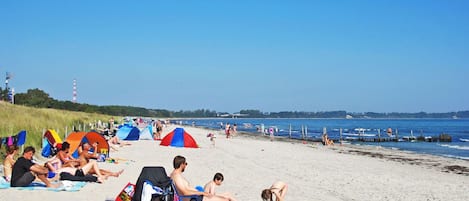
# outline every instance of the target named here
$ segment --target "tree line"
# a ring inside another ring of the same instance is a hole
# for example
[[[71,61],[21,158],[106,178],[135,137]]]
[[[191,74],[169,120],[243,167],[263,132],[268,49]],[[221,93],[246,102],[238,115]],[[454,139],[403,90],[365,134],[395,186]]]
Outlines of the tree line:
[[[74,103],[70,101],[65,101],[55,100],[42,90],[37,89],[30,89],[25,93],[19,93],[15,95],[15,104],[23,105],[32,107],[43,108],[49,108],[73,111],[77,111],[91,113],[96,113],[117,116],[140,116],[166,118],[213,118],[223,116],[231,118],[231,114],[224,112],[218,112],[213,110],[205,109],[172,111],[164,109],[149,109],[141,107],[112,105],[106,106],[100,106],[83,103]],[[238,112],[248,118],[348,118],[346,117],[355,118],[456,118],[469,118],[469,111],[464,111],[441,113],[428,113],[424,112],[412,113],[399,113],[395,112],[389,113],[363,112],[365,113],[353,113],[341,110],[337,111],[326,111],[316,112],[294,111],[268,112],[263,112],[259,110],[241,110]],[[8,90],[3,90],[0,86],[0,100],[7,100],[8,94]]]

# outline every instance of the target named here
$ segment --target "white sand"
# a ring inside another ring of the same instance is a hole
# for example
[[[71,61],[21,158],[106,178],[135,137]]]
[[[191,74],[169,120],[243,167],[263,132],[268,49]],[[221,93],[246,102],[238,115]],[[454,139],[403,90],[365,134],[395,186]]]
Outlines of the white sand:
[[[120,191],[128,182],[135,183],[143,166],[164,166],[168,174],[172,171],[172,161],[174,156],[181,155],[186,157],[188,165],[184,175],[193,185],[202,185],[211,180],[216,172],[224,173],[225,181],[216,191],[220,192],[229,191],[240,201],[260,200],[261,189],[269,187],[275,180],[281,180],[290,184],[285,200],[462,200],[469,200],[469,161],[415,154],[375,147],[343,146],[326,147],[317,144],[294,142],[279,140],[272,142],[263,137],[243,136],[227,139],[218,131],[215,146],[213,148],[207,136],[208,130],[191,127],[184,127],[197,141],[201,148],[197,149],[159,146],[159,141],[134,141],[131,146],[121,148],[116,152],[111,152],[111,157],[129,159],[134,161],[123,161],[118,164],[108,163],[98,163],[102,167],[116,171],[123,168],[125,172],[118,178],[109,178],[104,184],[90,183],[78,192],[55,192],[40,190],[31,191],[12,189],[1,189],[0,200],[30,200],[47,199],[47,201],[60,200],[97,200],[102,201],[108,198],[114,199]],[[444,172],[449,165],[463,166],[463,171],[459,174],[455,171]],[[168,133],[174,126],[165,129],[164,133]]]

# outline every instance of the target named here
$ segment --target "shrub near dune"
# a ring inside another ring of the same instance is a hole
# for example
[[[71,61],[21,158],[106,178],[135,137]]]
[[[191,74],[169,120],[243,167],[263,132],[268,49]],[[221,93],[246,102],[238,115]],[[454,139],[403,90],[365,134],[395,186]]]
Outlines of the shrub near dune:
[[[65,138],[66,130],[69,134],[75,126],[77,128],[81,125],[88,125],[90,123],[100,120],[103,122],[107,122],[112,116],[93,113],[75,112],[54,109],[29,107],[11,104],[6,102],[0,101],[0,137],[5,137],[15,135],[22,130],[27,130],[27,136],[25,146],[35,146],[38,150],[41,146],[42,134],[47,129],[54,129],[59,133],[60,137]],[[6,152],[2,147],[1,152],[2,153]],[[3,161],[3,157],[1,157],[0,161]]]

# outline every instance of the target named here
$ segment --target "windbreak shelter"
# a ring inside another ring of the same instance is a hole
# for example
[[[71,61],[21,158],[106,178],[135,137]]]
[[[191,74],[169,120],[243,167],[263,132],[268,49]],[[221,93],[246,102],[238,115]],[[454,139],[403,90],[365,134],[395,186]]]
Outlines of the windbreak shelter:
[[[78,148],[83,142],[87,142],[92,145],[96,142],[98,143],[97,150],[98,153],[102,153],[109,157],[109,145],[106,139],[100,134],[94,131],[90,131],[92,132],[73,132],[68,136],[66,140],[70,145],[70,154],[71,152],[73,157],[78,157],[79,153],[78,152]]]
[[[50,129],[46,131],[43,136],[42,149],[41,155],[45,157],[50,157],[51,155],[55,155],[55,154],[53,150],[54,144],[59,144],[63,142],[62,140],[55,130],[51,129]]]
[[[194,148],[198,148],[198,146],[196,142],[193,137],[182,128],[175,128],[175,129],[166,135],[162,140],[160,144],[161,145],[166,146],[183,147]]]
[[[139,138],[141,140],[153,140],[153,134],[152,130],[153,130],[151,125],[149,125],[147,126],[140,131]]]
[[[140,132],[140,130],[136,127],[125,124],[126,125],[120,126],[116,134],[117,135],[119,139],[124,140],[139,140]]]

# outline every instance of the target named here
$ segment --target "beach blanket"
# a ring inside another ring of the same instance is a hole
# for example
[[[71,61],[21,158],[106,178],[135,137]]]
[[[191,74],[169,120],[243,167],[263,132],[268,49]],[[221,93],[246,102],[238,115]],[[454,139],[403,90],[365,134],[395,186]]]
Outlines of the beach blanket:
[[[28,186],[26,187],[11,187],[9,182],[7,182],[4,178],[0,178],[0,189],[5,189],[12,188],[22,190],[40,190],[57,191],[55,192],[62,191],[68,191],[72,192],[74,191],[78,191],[83,187],[85,186],[87,182],[80,182],[64,181],[54,182],[54,184],[59,184],[59,188],[47,188],[45,184],[41,182],[34,182]]]

